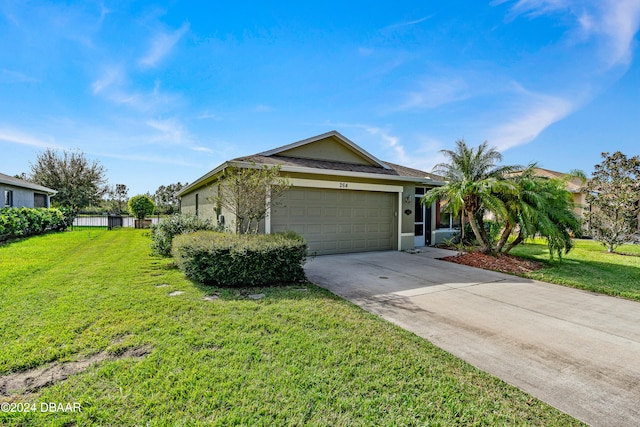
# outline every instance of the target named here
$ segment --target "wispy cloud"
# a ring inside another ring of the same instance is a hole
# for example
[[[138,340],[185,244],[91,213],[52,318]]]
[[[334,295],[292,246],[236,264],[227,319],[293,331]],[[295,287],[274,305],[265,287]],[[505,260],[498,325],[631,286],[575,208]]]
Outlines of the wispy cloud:
[[[263,113],[272,112],[275,110],[272,106],[264,104],[260,104],[255,107],[254,111],[257,112]]]
[[[594,38],[598,44],[601,58],[607,68],[619,65],[628,65],[632,58],[632,53],[635,36],[640,26],[640,0],[603,0],[591,2],[581,2],[569,0],[518,0],[511,6],[511,13],[513,17],[522,14],[533,18],[543,15],[552,13],[567,12],[574,16],[577,26],[581,31],[585,39]],[[498,0],[491,3],[495,5],[511,2],[510,0]]]
[[[0,141],[3,141],[16,144],[32,146],[42,148],[48,148],[61,149],[63,148],[51,140],[44,140],[38,137],[33,136],[18,130],[6,128],[0,128]]]
[[[146,124],[150,127],[160,132],[160,135],[155,139],[158,141],[168,142],[174,144],[184,144],[190,142],[191,138],[188,134],[184,127],[177,119],[172,118],[170,119],[155,119],[146,121]]]
[[[577,107],[572,101],[558,97],[535,94],[531,94],[527,100],[522,99],[522,104],[527,106],[524,110],[516,113],[509,119],[505,122],[498,125],[488,131],[489,139],[490,144],[494,146],[501,151],[530,142],[548,127],[566,117],[574,111]]]
[[[190,26],[189,23],[185,23],[178,29],[171,32],[162,32],[155,35],[151,41],[149,50],[137,63],[144,68],[154,68],[165,56],[169,54],[175,45],[188,31]]]
[[[430,19],[432,17],[430,16],[426,16],[418,19],[401,22],[394,24],[388,26],[381,29],[380,31],[383,32],[395,30],[402,29],[416,25],[426,21]]]
[[[29,76],[20,72],[15,71],[6,69],[0,69],[0,83],[11,83],[9,84],[18,83],[37,83],[41,80]]]
[[[100,94],[106,89],[115,85],[120,85],[123,80],[123,70],[119,67],[111,67],[106,69],[102,77],[96,80],[92,84],[92,91],[94,95]]]
[[[404,101],[394,110],[399,111],[423,108],[435,108],[447,104],[467,99],[472,95],[469,86],[465,80],[458,77],[452,78],[443,78],[427,79],[418,84],[418,88],[414,91],[409,92]]]
[[[100,96],[118,105],[126,105],[141,112],[154,112],[164,106],[169,105],[175,105],[180,101],[180,96],[163,92],[159,80],[156,81],[152,90],[148,91],[143,91],[130,88],[126,76],[125,72],[122,67],[109,67],[103,72],[101,77],[97,79],[91,84],[92,92],[95,96]]]

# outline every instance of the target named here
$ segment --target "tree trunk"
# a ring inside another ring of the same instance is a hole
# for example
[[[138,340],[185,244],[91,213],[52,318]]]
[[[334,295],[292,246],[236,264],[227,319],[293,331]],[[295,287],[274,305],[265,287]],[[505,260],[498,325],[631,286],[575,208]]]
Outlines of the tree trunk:
[[[506,254],[508,254],[512,248],[516,246],[521,243],[524,239],[522,233],[522,231],[520,231],[518,235],[514,241],[509,244],[507,248],[504,252]]]
[[[496,247],[496,251],[499,253],[501,252],[508,239],[508,238],[513,230],[513,225],[509,222],[508,222],[504,229],[498,242]]]
[[[487,244],[484,240],[481,234],[475,219],[473,213],[466,211],[469,221],[471,227],[477,240],[480,245],[483,252],[488,252],[489,248]]]

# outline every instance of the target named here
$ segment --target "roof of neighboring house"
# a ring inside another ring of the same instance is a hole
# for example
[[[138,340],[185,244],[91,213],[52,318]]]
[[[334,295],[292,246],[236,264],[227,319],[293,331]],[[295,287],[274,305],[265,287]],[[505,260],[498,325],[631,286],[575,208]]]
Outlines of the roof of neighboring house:
[[[240,166],[249,167],[253,165],[280,165],[283,172],[300,172],[332,175],[363,176],[374,178],[401,180],[429,183],[436,185],[443,183],[444,179],[439,176],[423,171],[379,160],[336,131],[332,131],[267,151],[252,155],[239,157],[224,163],[182,189],[177,195],[180,196],[205,183],[212,181],[216,175],[229,166]],[[354,163],[340,161],[335,159],[320,159],[311,157],[306,153],[302,155],[300,149],[315,143],[321,143],[331,141],[347,150],[350,156],[356,156]],[[362,163],[356,163],[361,159]]]
[[[0,184],[4,184],[19,187],[25,188],[41,192],[47,193],[52,195],[57,193],[57,191],[31,182],[1,173],[0,174]]]
[[[542,177],[557,179],[565,179],[568,175],[568,174],[537,167],[534,170],[536,175]],[[578,193],[584,191],[584,184],[581,179],[577,177],[573,177],[566,181],[566,187],[569,192]]]

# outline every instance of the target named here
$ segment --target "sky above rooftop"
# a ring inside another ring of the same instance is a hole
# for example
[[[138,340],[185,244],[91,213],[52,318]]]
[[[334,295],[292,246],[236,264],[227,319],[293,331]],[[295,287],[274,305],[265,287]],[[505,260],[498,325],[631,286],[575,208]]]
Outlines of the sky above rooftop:
[[[0,172],[12,175],[27,171],[39,152],[47,148],[82,151],[105,166],[110,184],[125,183],[133,196],[175,182],[191,182],[228,159],[253,154],[335,129],[380,159],[428,171],[443,158],[439,150],[451,149],[461,137],[473,146],[486,140],[501,151],[507,164],[526,164],[536,160],[541,167],[561,171],[581,169],[590,174],[603,151],[640,155],[640,65],[638,59],[638,28],[640,24],[640,0],[582,0],[404,1],[244,2],[51,2],[7,0],[0,3]]]

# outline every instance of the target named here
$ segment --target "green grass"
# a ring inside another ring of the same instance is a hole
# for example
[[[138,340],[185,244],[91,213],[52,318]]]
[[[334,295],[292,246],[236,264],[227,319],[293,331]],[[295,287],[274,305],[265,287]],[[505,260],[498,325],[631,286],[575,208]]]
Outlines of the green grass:
[[[592,240],[576,240],[574,248],[560,260],[550,261],[547,247],[545,242],[540,239],[534,242],[518,246],[510,252],[515,255],[538,260],[545,263],[544,269],[530,273],[527,277],[548,282],[560,284],[600,293],[622,297],[635,300],[640,300],[640,245],[624,245],[615,250],[620,253],[607,253],[604,246]]]
[[[0,343],[0,376],[57,361],[69,361],[106,350],[116,355],[128,348],[147,345],[152,351],[143,358],[125,358],[105,361],[29,396],[0,397],[0,402],[80,402],[82,413],[0,413],[0,424],[20,426],[115,425],[119,426],[246,425],[579,425],[576,420],[458,359],[418,337],[376,317],[312,284],[252,289],[243,292],[206,287],[190,282],[166,259],[151,256],[145,230],[121,229],[112,231],[86,230],[40,236],[0,246]],[[267,294],[262,300],[246,299],[246,292]],[[219,292],[219,300],[203,301],[203,295]],[[168,293],[179,289],[185,293],[170,298]]]

